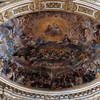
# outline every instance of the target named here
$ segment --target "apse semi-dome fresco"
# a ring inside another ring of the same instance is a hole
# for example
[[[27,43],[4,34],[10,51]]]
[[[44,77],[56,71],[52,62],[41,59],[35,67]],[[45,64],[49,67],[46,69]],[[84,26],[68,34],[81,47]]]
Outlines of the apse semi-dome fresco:
[[[76,14],[54,11],[56,12],[51,12],[47,11],[49,12],[40,12],[26,15],[12,19],[7,22],[6,22],[0,26],[0,72],[3,76],[16,83],[26,87],[36,89],[53,90],[68,89],[79,85],[88,83],[96,79],[100,78],[100,23],[97,22],[89,17]]]

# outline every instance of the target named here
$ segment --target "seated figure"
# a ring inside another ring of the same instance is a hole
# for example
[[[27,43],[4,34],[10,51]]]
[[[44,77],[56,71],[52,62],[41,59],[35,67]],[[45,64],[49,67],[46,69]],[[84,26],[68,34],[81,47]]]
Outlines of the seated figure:
[[[52,26],[50,25],[48,25],[47,30],[46,28],[45,32],[47,35],[51,33],[52,31]]]
[[[53,25],[53,27],[50,25],[48,25],[47,29],[45,31],[46,35],[54,36],[61,35],[62,35],[62,31],[58,25],[56,24],[57,25]]]
[[[71,43],[71,41],[67,36],[66,34],[63,40],[63,42],[66,46],[67,45]]]
[[[37,44],[43,44],[45,42],[44,37],[42,34],[37,40]]]
[[[61,35],[62,33],[62,32],[59,26],[57,24],[55,25],[53,31],[54,29],[54,34],[57,35]]]

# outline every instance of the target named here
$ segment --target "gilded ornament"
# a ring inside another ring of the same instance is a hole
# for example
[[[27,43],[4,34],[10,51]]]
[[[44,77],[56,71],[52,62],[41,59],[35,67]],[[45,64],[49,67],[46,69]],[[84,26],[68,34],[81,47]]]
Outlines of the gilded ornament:
[[[34,11],[34,3],[31,3],[29,6],[30,10]]]
[[[73,5],[72,11],[76,11],[77,10],[77,6],[74,2]]]
[[[100,21],[100,11],[97,11],[95,14],[95,18]]]
[[[74,0],[68,0],[66,1],[67,5],[67,11],[70,12],[72,11],[73,1]]]
[[[67,10],[67,5],[68,4],[64,3],[63,2],[62,7],[66,12]]]
[[[35,4],[35,10],[40,10],[40,2],[42,1],[38,0],[33,0],[33,1]]]
[[[10,10],[6,10],[4,14],[4,16],[5,18],[9,19],[13,16],[11,8]]]

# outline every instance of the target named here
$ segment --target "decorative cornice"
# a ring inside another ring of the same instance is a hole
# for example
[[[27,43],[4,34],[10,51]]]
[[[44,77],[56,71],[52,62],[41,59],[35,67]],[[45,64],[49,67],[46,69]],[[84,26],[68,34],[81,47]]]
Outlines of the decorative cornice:
[[[99,5],[100,3],[96,1],[92,0],[89,1],[89,0],[88,1],[84,0],[10,0],[0,7],[0,23],[2,23],[10,19],[14,18],[18,16],[22,16],[22,15],[34,12],[47,11],[58,11],[69,12],[83,14],[95,19],[98,21],[100,21],[100,12],[99,14],[100,10],[100,5]]]
[[[46,91],[31,89],[21,86],[20,86],[17,84],[13,83],[10,81],[2,77],[0,77],[1,82],[0,83],[0,93],[1,95],[3,90],[4,92],[4,94],[8,97],[12,98],[16,98],[20,100],[24,99],[25,100],[32,100],[36,99],[43,100],[70,100],[68,99],[75,100],[87,100],[88,98],[92,100],[94,98],[100,97],[100,80],[96,80],[93,82],[86,85],[86,84],[76,88],[68,90],[56,91]]]

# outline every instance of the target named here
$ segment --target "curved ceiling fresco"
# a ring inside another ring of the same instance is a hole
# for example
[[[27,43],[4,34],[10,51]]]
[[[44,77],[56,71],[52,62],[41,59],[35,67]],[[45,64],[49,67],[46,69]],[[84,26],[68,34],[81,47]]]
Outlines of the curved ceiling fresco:
[[[71,13],[52,11],[53,12],[47,11],[43,11],[45,12],[39,12],[22,16],[8,21],[0,26],[0,73],[5,76],[9,79],[17,83],[25,86],[29,88],[43,89],[48,90],[54,90],[65,89],[86,83],[90,82],[96,79],[100,78],[100,23],[97,22],[89,17]]]

